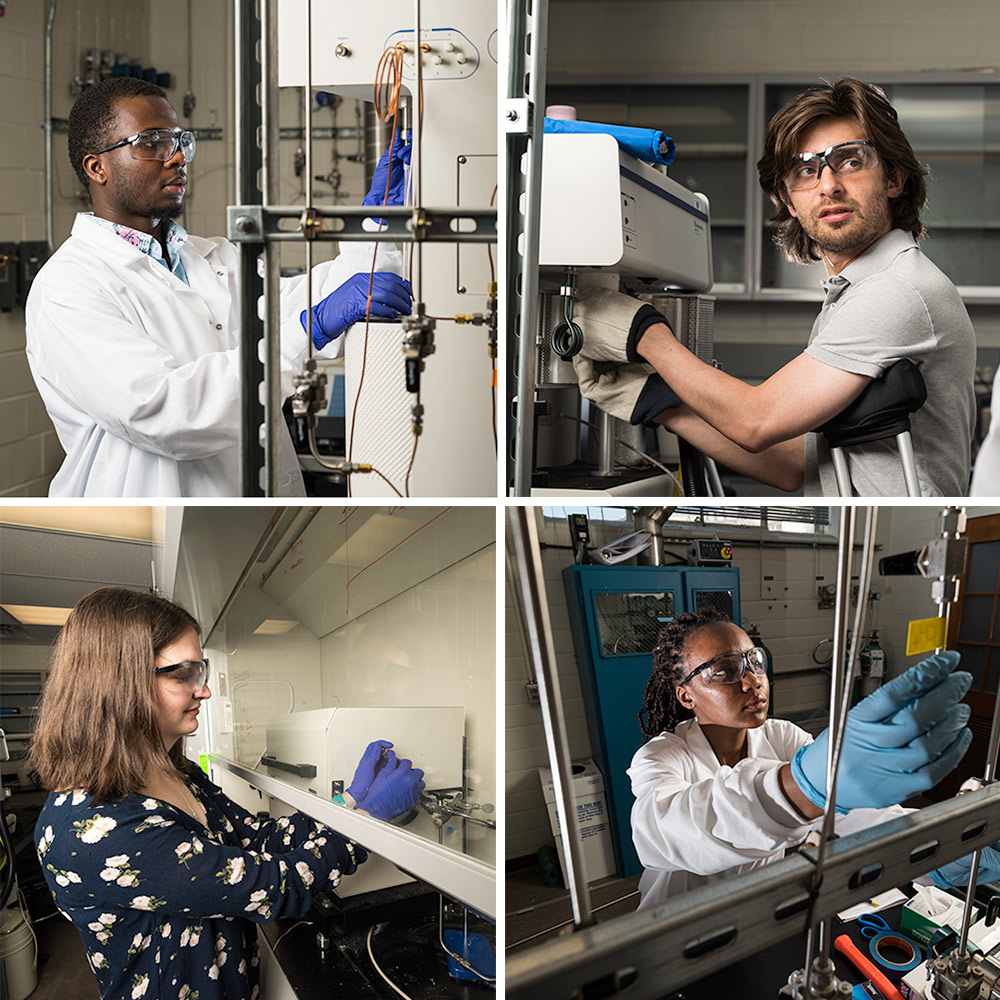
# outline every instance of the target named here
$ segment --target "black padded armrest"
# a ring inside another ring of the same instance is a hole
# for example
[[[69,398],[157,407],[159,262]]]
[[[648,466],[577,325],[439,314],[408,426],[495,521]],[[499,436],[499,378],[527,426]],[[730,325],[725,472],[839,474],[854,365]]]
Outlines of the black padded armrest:
[[[847,447],[894,437],[910,429],[910,415],[921,407],[926,399],[926,388],[918,367],[907,359],[902,359],[887,369],[879,379],[873,380],[849,406],[817,430],[826,437],[830,447]]]

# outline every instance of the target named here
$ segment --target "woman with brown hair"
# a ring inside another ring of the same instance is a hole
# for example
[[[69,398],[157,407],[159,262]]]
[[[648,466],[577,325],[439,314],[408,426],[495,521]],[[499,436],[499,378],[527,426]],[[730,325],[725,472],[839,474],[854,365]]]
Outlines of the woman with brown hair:
[[[78,601],[57,641],[31,749],[31,761],[49,795],[35,828],[42,869],[58,908],[79,929],[103,997],[157,1000],[252,1000],[260,991],[255,923],[306,913],[314,893],[335,886],[367,858],[365,850],[301,813],[278,819],[255,818],[227,797],[183,754],[183,738],[197,730],[200,704],[212,695],[208,687],[209,665],[200,648],[198,623],[182,608],[152,593],[105,587]],[[343,801],[385,820],[413,808],[423,787],[422,772],[396,757],[383,740],[368,747]]]

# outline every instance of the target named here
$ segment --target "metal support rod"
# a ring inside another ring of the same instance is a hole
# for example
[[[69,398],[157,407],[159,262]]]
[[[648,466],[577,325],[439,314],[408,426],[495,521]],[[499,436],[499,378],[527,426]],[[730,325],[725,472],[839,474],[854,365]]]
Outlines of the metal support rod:
[[[836,495],[843,497],[852,497],[853,491],[847,461],[842,449],[837,447],[831,447],[830,451],[833,462],[838,494]]]
[[[545,101],[545,70],[547,43],[548,0],[533,0],[530,21],[526,16],[522,0],[508,0],[507,8],[510,31],[510,73],[507,93],[511,98],[527,97],[524,113],[530,115],[525,144],[508,139],[508,325],[512,322],[514,310],[519,316],[519,334],[517,384],[517,411],[514,423],[514,495],[530,496],[534,459],[536,350],[539,286],[538,267],[543,124]],[[524,206],[516,194],[522,190],[522,154]],[[508,117],[518,112],[507,110]]]
[[[563,714],[561,694],[544,581],[534,507],[515,507],[510,509],[511,528],[530,646],[535,664],[548,755],[552,771],[556,802],[561,824],[565,863],[575,925],[580,929],[594,923],[592,914],[578,821],[570,786],[571,764]]]
[[[835,622],[833,636],[833,657],[831,664],[830,716],[828,730],[835,738],[828,738],[828,751],[826,781],[827,793],[823,827],[824,835],[819,847],[821,854],[814,872],[813,891],[817,891],[822,879],[822,857],[828,837],[827,831],[835,814],[836,791],[835,750],[835,739],[840,723],[841,690],[845,668],[845,651],[847,627],[850,604],[850,588],[855,520],[855,508],[846,506],[842,510],[841,528],[838,549],[837,589],[835,603]],[[803,996],[809,998],[815,956],[829,959],[828,923],[821,919],[818,924],[810,924],[808,930],[804,974]]]
[[[264,333],[266,347],[265,374],[265,444],[266,494],[272,497],[280,496],[282,489],[282,444],[285,432],[281,378],[280,299],[280,245],[268,243],[264,246],[265,296],[266,309]],[[277,52],[277,0],[261,0],[261,76],[262,82],[261,105],[263,146],[262,157],[262,189],[264,206],[271,207],[279,202],[279,134]]]
[[[260,496],[263,492],[260,475],[264,460],[260,431],[264,420],[264,408],[260,400],[259,388],[264,376],[264,367],[257,353],[265,330],[257,312],[257,300],[263,292],[263,283],[257,272],[257,261],[264,248],[263,242],[246,242],[239,245],[241,302],[240,345],[240,481],[242,496]],[[259,204],[258,176],[262,165],[260,148],[257,138],[261,120],[261,110],[257,98],[257,89],[261,82],[257,53],[260,42],[260,25],[254,0],[235,0],[234,22],[235,58],[236,157],[236,199],[240,205]]]
[[[414,226],[414,233],[418,233],[418,214],[423,207],[422,188],[422,109],[423,53],[421,47],[421,0],[414,0],[415,44],[415,70],[416,92],[413,98],[411,122],[413,148],[411,152],[411,170],[413,194]],[[423,303],[422,284],[423,245],[419,240],[411,249],[414,278],[413,283],[414,301]]]
[[[906,491],[906,495],[912,497],[921,497],[919,482],[910,432],[906,431],[898,435],[896,439],[902,466]]]
[[[309,227],[313,205],[313,175],[312,162],[313,146],[312,121],[312,0],[307,0],[306,9],[306,36],[305,40],[306,60],[306,83],[304,89],[303,100],[305,138],[305,196],[306,208],[303,217],[304,234],[306,238],[305,245],[307,344],[308,358],[307,367],[313,367],[313,319],[312,308],[313,304],[312,285],[313,249],[312,231]],[[312,421],[311,413],[306,419]]]
[[[53,70],[52,47],[52,36],[57,4],[57,0],[50,0],[48,9],[44,41],[44,131],[45,207],[46,240],[49,254],[54,250],[53,189],[52,104],[52,76]]]
[[[597,418],[598,456],[597,475],[607,477],[613,476],[615,471],[615,450],[616,438],[614,417],[602,410],[598,410]]]

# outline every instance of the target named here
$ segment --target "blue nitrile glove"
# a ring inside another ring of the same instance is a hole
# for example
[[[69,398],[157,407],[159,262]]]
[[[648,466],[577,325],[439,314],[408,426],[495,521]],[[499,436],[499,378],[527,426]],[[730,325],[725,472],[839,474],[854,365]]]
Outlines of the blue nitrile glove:
[[[355,273],[313,308],[313,342],[315,349],[320,350],[356,322],[363,320],[366,315],[369,284],[369,273]],[[411,313],[412,299],[410,283],[393,272],[374,272],[371,281],[371,316],[393,319]],[[306,310],[302,310],[300,317],[303,329],[307,329]]]
[[[390,820],[411,810],[417,803],[424,786],[422,770],[413,768],[410,760],[397,758],[393,750],[389,750],[384,764],[373,781],[366,797],[358,803],[358,808],[362,809],[378,819]]]
[[[366,796],[375,777],[378,766],[384,755],[384,751],[389,750],[394,745],[391,741],[377,740],[372,742],[367,746],[357,767],[351,784],[346,790],[358,803]]]
[[[848,713],[837,781],[837,811],[843,813],[855,808],[884,808],[932,788],[957,765],[971,743],[972,735],[966,724],[971,713],[968,705],[958,703],[971,686],[972,676],[965,672],[952,673],[959,660],[958,652],[950,651],[927,658],[870,695]],[[814,742],[799,749],[791,764],[792,777],[805,795],[817,806],[825,807],[828,730],[823,731]]]
[[[967,886],[971,869],[972,855],[970,854],[942,866],[927,873],[937,887],[944,889]],[[1000,881],[1000,841],[981,849],[980,860],[977,875],[977,884]]]
[[[371,187],[363,200],[362,205],[377,205],[400,206],[404,204],[405,186],[405,165],[409,165],[413,143],[404,141],[402,130],[397,128],[394,140],[381,156],[374,172]],[[388,197],[386,190],[388,182]]]

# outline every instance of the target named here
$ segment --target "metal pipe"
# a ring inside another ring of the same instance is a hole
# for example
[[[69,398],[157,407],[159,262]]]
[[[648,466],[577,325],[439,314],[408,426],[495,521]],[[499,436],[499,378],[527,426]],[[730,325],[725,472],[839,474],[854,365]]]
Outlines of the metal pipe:
[[[52,36],[57,4],[57,0],[49,0],[49,4],[44,41],[44,137],[45,200],[46,239],[49,253],[54,251],[53,189],[52,104],[52,76],[53,72],[52,51]]]
[[[412,148],[411,155],[411,174],[413,194],[414,224],[414,236],[419,235],[417,228],[418,212],[423,208],[422,187],[422,113],[423,53],[421,47],[421,0],[414,0],[415,42],[415,71],[416,93],[412,99],[413,107],[411,111]],[[423,243],[419,238],[411,248],[411,253],[414,276],[413,280],[414,302],[423,303],[422,285]]]
[[[312,160],[313,146],[312,123],[312,0],[307,0],[306,9],[306,84],[304,88],[303,100],[305,139],[305,198],[306,208],[303,216],[305,241],[306,297],[306,326],[308,359],[307,366],[313,367],[313,305],[312,282],[313,250],[312,230],[307,228],[313,203],[313,177]],[[311,422],[313,418],[311,414],[306,419]]]
[[[613,476],[615,471],[615,450],[616,438],[614,418],[603,410],[598,410],[597,419],[598,449],[598,459],[596,475],[606,477]]]
[[[548,0],[534,0],[530,25],[530,48],[525,66],[525,53],[518,50],[518,42],[524,42],[528,34],[514,29],[527,26],[522,2],[508,0],[507,9],[511,51],[508,96],[515,97],[524,91],[532,111],[525,155],[526,165],[524,212],[522,222],[507,229],[512,242],[511,257],[516,258],[518,251],[517,236],[523,234],[519,266],[510,270],[511,304],[520,296],[517,389],[517,414],[515,424],[514,495],[530,496],[534,459],[536,348],[535,342],[538,323],[539,274],[538,269],[543,124],[545,101],[545,58],[547,46]],[[519,211],[518,198],[510,196],[509,219],[517,220]],[[520,161],[509,164],[508,179],[520,170]],[[508,192],[514,192],[521,187],[508,185]],[[516,75],[522,66],[521,80]]]
[[[511,528],[529,640],[535,663],[548,755],[552,771],[556,802],[560,818],[566,868],[575,926],[582,928],[594,923],[591,907],[578,821],[570,785],[571,764],[562,706],[562,701],[535,519],[535,507],[515,507],[510,509]]]
[[[903,471],[907,496],[916,497],[921,496],[919,482],[910,432],[906,431],[898,435],[896,439]]]
[[[853,491],[847,461],[842,449],[837,447],[831,447],[830,451],[833,462],[838,495],[842,497],[852,497]]]
[[[842,519],[838,550],[837,589],[835,603],[835,622],[833,636],[833,656],[831,668],[830,719],[828,731],[836,735],[839,725],[840,698],[845,662],[844,650],[850,601],[850,587],[855,521],[855,509],[846,505],[842,510]],[[803,994],[808,998],[813,971],[814,956],[829,955],[828,927],[824,919],[818,925],[810,923],[807,936]],[[828,816],[835,813],[835,778],[834,739],[828,739],[827,778],[827,792],[823,826],[825,834]],[[813,881],[813,890],[817,888],[821,869],[817,863]],[[821,853],[827,839],[825,835],[820,845]]]
[[[660,528],[676,509],[677,506],[637,507],[633,515],[633,523],[636,530],[649,532],[651,539],[651,544],[649,548],[639,555],[639,563],[643,565],[661,566],[663,563],[664,543]]]

